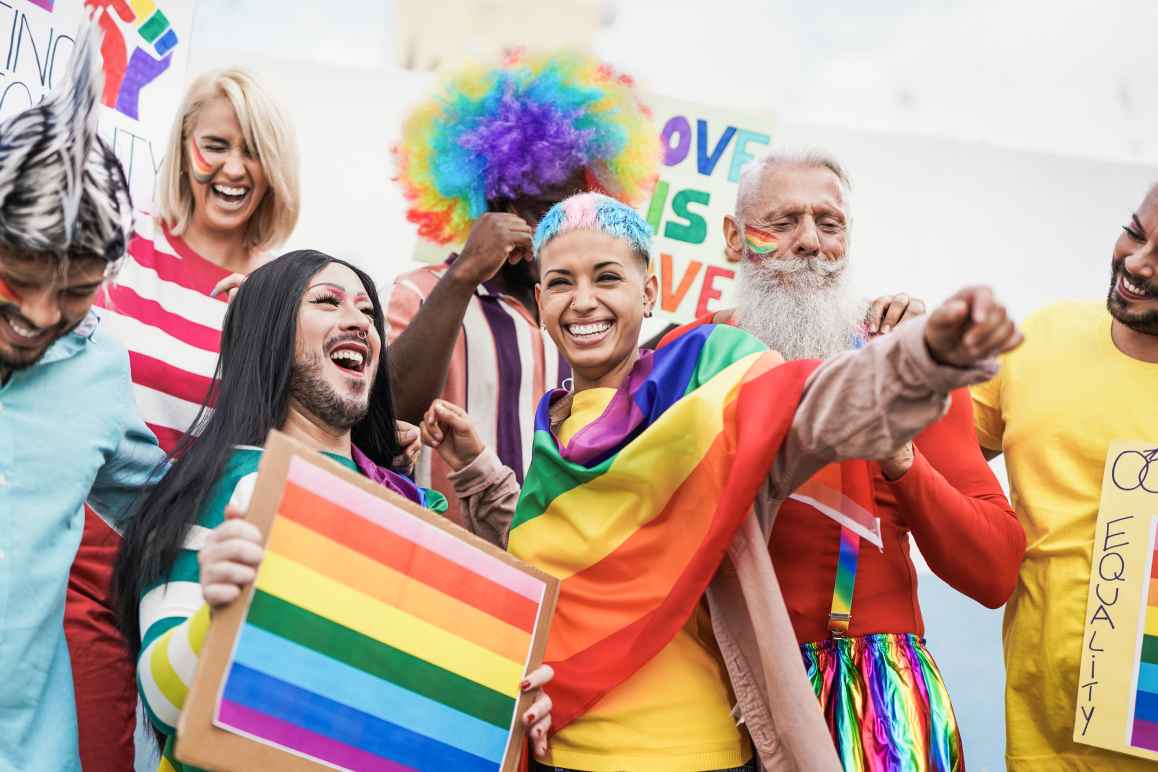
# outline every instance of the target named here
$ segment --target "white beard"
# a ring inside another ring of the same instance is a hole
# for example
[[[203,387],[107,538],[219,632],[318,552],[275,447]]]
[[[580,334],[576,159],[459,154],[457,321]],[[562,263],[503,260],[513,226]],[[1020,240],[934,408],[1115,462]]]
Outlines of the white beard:
[[[753,262],[745,259],[740,268],[736,320],[741,328],[754,335],[787,359],[823,359],[851,348],[855,328],[866,319],[867,304],[855,290],[844,258],[838,264],[827,264],[817,261],[794,259]]]

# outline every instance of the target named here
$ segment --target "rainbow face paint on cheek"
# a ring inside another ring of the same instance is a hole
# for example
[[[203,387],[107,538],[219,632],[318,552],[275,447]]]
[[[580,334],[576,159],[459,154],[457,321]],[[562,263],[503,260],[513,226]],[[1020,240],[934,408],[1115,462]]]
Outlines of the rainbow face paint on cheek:
[[[194,179],[200,183],[207,184],[217,173],[223,164],[215,166],[211,165],[203,156],[195,141],[189,144],[191,168],[191,172]]]
[[[756,260],[773,255],[778,247],[778,241],[775,235],[759,228],[747,224],[745,228],[745,241],[750,254],[750,259]]]
[[[16,304],[20,302],[20,296],[5,282],[3,278],[0,278],[0,304],[6,303],[11,304]]]

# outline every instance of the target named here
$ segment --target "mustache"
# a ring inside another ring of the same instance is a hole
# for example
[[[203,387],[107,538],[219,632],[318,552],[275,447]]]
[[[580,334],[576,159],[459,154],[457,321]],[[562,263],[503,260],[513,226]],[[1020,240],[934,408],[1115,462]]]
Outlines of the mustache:
[[[1143,288],[1146,294],[1152,297],[1158,297],[1158,287],[1152,282],[1136,276],[1124,268],[1124,260],[1113,264],[1112,284],[1116,285],[1119,278],[1124,275],[1128,278],[1131,283],[1139,287]]]
[[[816,256],[811,257],[775,258],[776,257],[754,260],[760,270],[778,274],[794,274],[808,271],[825,276],[830,276],[846,269],[848,259],[846,255],[837,260],[830,260]]]
[[[46,332],[54,328],[45,328],[34,323],[22,314],[17,304],[0,301],[0,315],[9,319],[13,319],[21,325],[38,331],[38,334]],[[67,323],[63,320],[53,327],[57,328],[64,327]]]
[[[369,352],[370,348],[369,339],[360,337],[355,333],[341,333],[331,337],[324,343],[323,350],[327,355],[332,352],[335,347],[342,343],[351,342],[357,343],[365,346]]]

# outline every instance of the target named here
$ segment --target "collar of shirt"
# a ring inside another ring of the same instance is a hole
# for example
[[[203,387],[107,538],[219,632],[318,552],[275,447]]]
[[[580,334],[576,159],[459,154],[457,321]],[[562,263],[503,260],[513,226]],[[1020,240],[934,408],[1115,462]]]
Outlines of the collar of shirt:
[[[40,359],[31,366],[34,368],[58,362],[76,355],[91,340],[99,325],[99,315],[91,308],[85,318],[72,330],[54,342]]]

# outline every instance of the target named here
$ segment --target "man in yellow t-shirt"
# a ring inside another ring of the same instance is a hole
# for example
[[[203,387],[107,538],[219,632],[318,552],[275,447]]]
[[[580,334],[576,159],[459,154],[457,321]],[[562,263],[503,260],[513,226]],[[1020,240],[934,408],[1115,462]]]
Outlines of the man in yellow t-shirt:
[[[1043,309],[1024,322],[1025,345],[1005,356],[997,378],[973,389],[978,440],[991,457],[1004,452],[1016,511],[1027,535],[1027,549],[1015,592],[1006,607],[1004,626],[1006,685],[1007,764],[1009,770],[1153,770],[1154,763],[1076,743],[1072,739],[1093,541],[1108,445],[1116,439],[1158,439],[1158,274],[1158,184],[1124,226],[1113,252],[1111,286],[1107,303],[1063,302]]]

